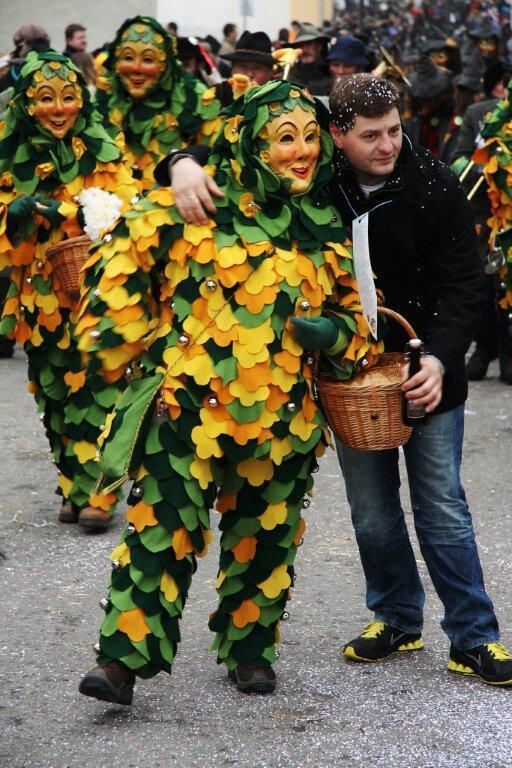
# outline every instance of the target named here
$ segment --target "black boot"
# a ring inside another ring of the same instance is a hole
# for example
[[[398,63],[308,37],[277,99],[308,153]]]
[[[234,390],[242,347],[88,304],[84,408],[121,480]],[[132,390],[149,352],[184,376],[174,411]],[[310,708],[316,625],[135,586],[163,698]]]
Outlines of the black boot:
[[[482,347],[477,345],[473,353],[466,364],[466,373],[468,380],[473,381],[482,380],[486,375],[491,360],[495,359],[496,354],[492,354]]]
[[[502,351],[499,356],[500,380],[512,386],[512,354],[509,352]]]

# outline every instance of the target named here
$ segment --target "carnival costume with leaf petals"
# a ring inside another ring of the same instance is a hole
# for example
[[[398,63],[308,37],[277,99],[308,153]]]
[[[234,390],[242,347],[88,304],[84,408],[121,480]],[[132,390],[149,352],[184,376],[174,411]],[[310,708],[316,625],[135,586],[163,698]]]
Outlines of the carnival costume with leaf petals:
[[[475,151],[472,158],[475,162],[482,165],[491,204],[492,217],[487,221],[491,231],[490,238],[491,245],[502,246],[508,266],[500,269],[499,276],[506,285],[506,294],[500,302],[501,308],[512,310],[512,186],[511,182],[512,164],[512,106],[509,98],[499,102],[494,111],[486,116],[481,135],[485,141],[484,145]],[[508,331],[512,334],[512,322]]]
[[[133,179],[123,163],[120,152],[102,126],[99,115],[92,110],[87,87],[78,68],[66,57],[53,51],[30,53],[20,75],[0,139],[0,268],[11,267],[11,283],[0,326],[0,330],[23,344],[28,357],[30,389],[34,394],[44,421],[54,460],[60,472],[58,493],[80,509],[90,505],[108,511],[115,501],[115,494],[97,496],[91,495],[100,469],[95,461],[97,439],[108,413],[118,397],[121,384],[111,385],[99,377],[87,376],[74,337],[76,303],[63,291],[47,257],[48,248],[68,238],[84,234],[77,220],[79,206],[75,198],[86,187],[99,187],[129,201],[138,191]],[[30,113],[30,101],[34,84],[56,76],[80,85],[84,104],[73,127],[61,141],[44,129]],[[21,196],[33,193],[50,201],[58,201],[63,222],[50,230],[43,216],[34,215],[15,245],[7,234],[8,205]]]
[[[97,80],[96,106],[114,138],[119,130],[123,132],[126,148],[124,152],[126,161],[140,173],[143,190],[154,187],[153,172],[158,162],[173,150],[195,142],[211,144],[221,125],[219,116],[220,104],[215,97],[215,89],[207,87],[183,69],[177,59],[174,40],[154,18],[143,16],[137,16],[123,22],[109,48],[109,55],[104,63],[105,75]],[[132,99],[115,68],[118,47],[127,39],[140,40],[159,45],[165,54],[165,68],[155,86],[149,90],[142,99]]]
[[[91,357],[100,356],[102,369],[107,375],[139,349],[148,378],[154,371],[163,373],[161,391],[129,498],[128,526],[115,552],[107,613],[101,628],[99,661],[119,660],[143,677],[170,670],[179,640],[179,623],[197,556],[204,556],[211,538],[209,510],[215,502],[222,530],[217,609],[209,618],[219,660],[231,668],[242,662],[264,667],[274,662],[278,628],[294,578],[293,563],[306,526],[300,514],[313,485],[311,475],[326,442],[325,423],[311,392],[312,359],[294,339],[291,317],[317,316],[331,305],[339,313],[336,322],[349,341],[335,370],[347,378],[364,356],[371,361],[379,346],[371,343],[359,306],[350,247],[345,229],[327,196],[326,185],[331,175],[331,140],[325,133],[314,180],[308,193],[289,196],[289,182],[280,178],[258,158],[266,124],[284,111],[314,110],[314,103],[294,83],[274,82],[250,90],[227,110],[225,127],[213,146],[211,171],[225,195],[208,226],[186,225],[175,208],[171,189],[154,190],[116,226],[114,239],[94,252],[83,286],[89,289],[81,320],[81,346]],[[124,430],[118,414],[108,425],[103,437],[107,445]],[[166,278],[161,288],[158,317],[154,315],[153,297],[162,271]],[[129,314],[106,312],[119,302],[130,306]]]

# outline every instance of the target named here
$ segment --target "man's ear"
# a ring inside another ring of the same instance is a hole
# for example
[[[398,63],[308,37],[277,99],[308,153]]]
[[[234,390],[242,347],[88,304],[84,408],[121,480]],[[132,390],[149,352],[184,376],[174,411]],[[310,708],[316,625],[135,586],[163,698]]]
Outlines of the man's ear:
[[[344,139],[344,135],[340,128],[332,122],[329,125],[329,131],[335,145],[338,149],[343,149]]]

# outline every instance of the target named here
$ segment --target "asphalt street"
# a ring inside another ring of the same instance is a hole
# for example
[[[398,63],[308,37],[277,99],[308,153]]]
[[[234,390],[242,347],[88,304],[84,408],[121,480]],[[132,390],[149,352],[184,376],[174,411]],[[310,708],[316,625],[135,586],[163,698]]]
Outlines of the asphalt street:
[[[32,397],[26,391],[26,359],[19,348],[11,361],[0,360],[0,548],[7,557],[0,566],[0,767],[19,768],[222,768],[227,765],[253,768],[505,768],[512,765],[512,691],[485,686],[477,680],[447,673],[448,641],[438,624],[443,610],[432,589],[424,564],[417,556],[427,591],[424,651],[373,665],[353,665],[342,660],[341,643],[357,635],[370,616],[364,605],[363,578],[335,453],[329,450],[318,475],[314,501],[306,512],[308,529],[297,559],[298,577],[276,667],[280,683],[274,696],[247,696],[234,689],[208,649],[211,639],[206,618],[215,605],[216,541],[198,568],[182,625],[183,639],[173,673],[138,683],[132,708],[109,705],[79,696],[77,687],[80,676],[94,664],[93,646],[102,614],[97,602],[105,595],[110,568],[108,555],[124,527],[122,506],[112,529],[100,536],[84,535],[76,526],[57,524],[58,498],[53,494],[56,477]],[[472,385],[467,410],[463,478],[476,527],[487,587],[495,603],[505,643],[512,647],[512,516],[511,512],[512,388],[499,382],[495,363],[486,381]],[[412,520],[405,483],[403,497],[409,524]]]

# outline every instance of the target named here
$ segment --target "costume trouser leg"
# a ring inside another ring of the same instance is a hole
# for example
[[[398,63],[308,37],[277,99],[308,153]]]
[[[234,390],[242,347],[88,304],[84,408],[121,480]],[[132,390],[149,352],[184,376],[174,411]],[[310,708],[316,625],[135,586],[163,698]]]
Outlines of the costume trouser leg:
[[[209,512],[220,487],[222,546],[218,584],[220,599],[218,608],[210,620],[210,626],[217,634],[214,645],[218,650],[218,660],[233,668],[238,662],[268,665],[274,660],[277,626],[285,605],[293,578],[293,562],[304,527],[300,514],[304,495],[311,485],[309,455],[293,455],[277,467],[267,458],[243,458],[244,447],[236,447],[241,460],[235,464],[226,459],[198,459],[191,440],[183,437],[184,432],[190,433],[196,414],[181,415],[177,422],[152,423],[146,442],[141,477],[130,493],[127,517],[129,524],[121,543],[113,552],[114,565],[107,613],[101,627],[99,663],[118,659],[142,677],[149,677],[162,670],[170,672],[180,637],[179,626],[197,556],[204,556],[210,539]],[[190,416],[190,424],[183,424]]]
[[[114,385],[105,384],[100,377],[90,377],[86,379],[80,355],[72,339],[68,337],[68,327],[67,323],[55,331],[42,346],[36,347],[29,342],[25,346],[29,364],[30,390],[34,393],[38,408],[42,415],[54,462],[59,472],[59,486],[56,492],[79,509],[89,506],[98,507],[112,515],[120,493],[93,495],[93,489],[100,473],[100,464],[96,461],[97,441],[108,414],[113,407],[119,395],[119,389]],[[62,348],[57,344],[64,342],[70,345]]]
[[[425,425],[415,428],[410,440],[404,447],[415,526],[422,554],[439,597],[444,604],[445,614],[441,624],[448,637],[459,647],[468,648],[498,639],[499,631],[492,603],[486,592],[470,514],[460,480],[460,469],[462,450],[464,405],[449,412],[430,416]],[[340,446],[340,455],[356,536],[367,581],[367,604],[377,617],[405,631],[421,631],[424,595],[399,500],[398,451],[362,452]]]

